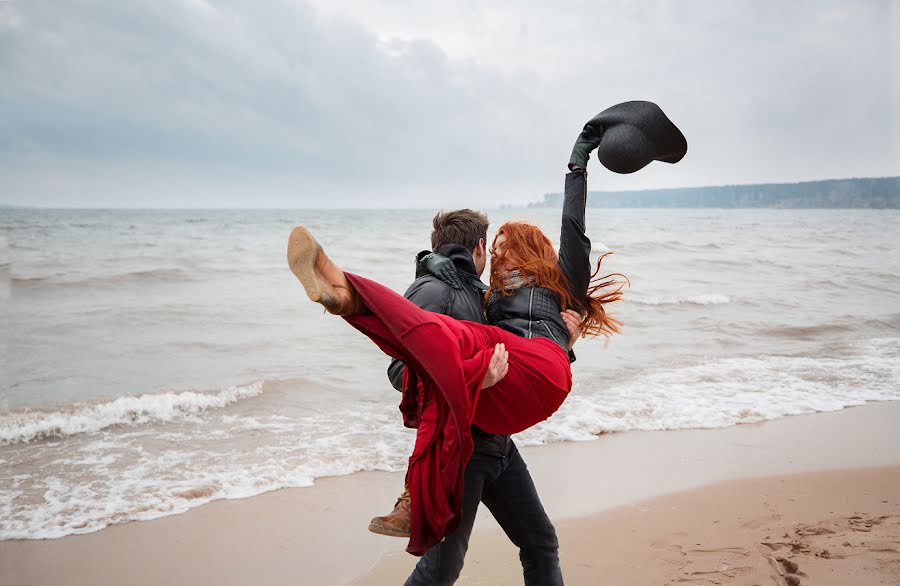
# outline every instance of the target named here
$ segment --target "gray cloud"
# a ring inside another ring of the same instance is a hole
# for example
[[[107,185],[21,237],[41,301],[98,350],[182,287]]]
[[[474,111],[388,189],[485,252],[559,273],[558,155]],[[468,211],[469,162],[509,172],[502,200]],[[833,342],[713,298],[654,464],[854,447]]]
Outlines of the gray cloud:
[[[573,2],[555,6],[521,2],[429,4],[403,0],[349,3],[157,1],[117,3],[86,1],[51,2],[0,1],[0,201],[44,205],[203,206],[482,206],[527,201],[559,188],[572,139],[585,119],[613,102],[649,98],[662,106],[687,134],[691,150],[681,165],[654,165],[633,176],[614,176],[596,169],[591,186],[610,189],[778,181],[899,173],[897,63],[898,10],[893,2]]]

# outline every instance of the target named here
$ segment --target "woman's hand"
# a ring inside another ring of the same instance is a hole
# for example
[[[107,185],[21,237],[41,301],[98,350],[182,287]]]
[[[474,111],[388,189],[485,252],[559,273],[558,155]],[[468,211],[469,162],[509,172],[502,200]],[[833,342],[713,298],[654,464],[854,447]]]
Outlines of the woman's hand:
[[[481,386],[482,389],[493,386],[502,380],[506,375],[508,371],[508,354],[503,343],[498,343],[495,347],[486,373]]]
[[[570,334],[567,347],[570,351],[578,339],[581,335],[581,328],[582,316],[576,311],[570,309],[560,313],[566,325]]]
[[[456,267],[452,260],[444,256],[437,253],[432,253],[423,257],[419,260],[419,264],[427,271],[448,285],[457,290],[462,289],[462,284]]]
[[[604,125],[597,119],[601,116],[599,114],[588,122],[580,133],[572,150],[568,167],[571,172],[577,169],[586,170],[590,153],[598,147],[602,139],[604,131]]]

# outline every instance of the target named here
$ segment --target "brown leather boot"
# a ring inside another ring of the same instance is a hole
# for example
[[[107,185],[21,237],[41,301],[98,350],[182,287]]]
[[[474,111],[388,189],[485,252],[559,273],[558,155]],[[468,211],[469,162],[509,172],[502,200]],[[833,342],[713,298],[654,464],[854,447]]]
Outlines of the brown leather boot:
[[[293,229],[288,242],[287,257],[291,270],[300,281],[310,299],[315,302],[322,304],[329,313],[345,316],[363,313],[365,308],[360,298],[355,292],[341,269],[331,261],[309,231],[302,225]]]
[[[385,516],[376,517],[371,520],[368,528],[371,532],[383,535],[408,538],[411,531],[410,497],[408,489],[406,487],[398,499],[392,512]]]

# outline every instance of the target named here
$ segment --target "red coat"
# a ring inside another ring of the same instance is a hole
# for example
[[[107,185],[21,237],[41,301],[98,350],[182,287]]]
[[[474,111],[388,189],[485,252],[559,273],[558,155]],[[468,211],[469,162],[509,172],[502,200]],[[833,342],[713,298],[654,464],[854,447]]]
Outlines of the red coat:
[[[460,517],[464,470],[473,448],[470,427],[473,423],[488,433],[510,434],[521,431],[550,416],[564,400],[571,386],[571,374],[567,354],[553,342],[543,339],[525,339],[495,327],[461,321],[423,310],[403,297],[373,281],[347,273],[348,280],[372,313],[344,318],[352,325],[370,338],[388,355],[403,361],[407,368],[405,389],[412,390],[420,381],[424,407],[419,421],[410,420],[412,393],[404,392],[404,421],[417,424],[417,439],[409,463],[407,479],[411,500],[411,535],[407,551],[419,556],[456,528]],[[480,389],[494,346],[503,341],[510,355],[508,373],[502,382],[485,390]]]

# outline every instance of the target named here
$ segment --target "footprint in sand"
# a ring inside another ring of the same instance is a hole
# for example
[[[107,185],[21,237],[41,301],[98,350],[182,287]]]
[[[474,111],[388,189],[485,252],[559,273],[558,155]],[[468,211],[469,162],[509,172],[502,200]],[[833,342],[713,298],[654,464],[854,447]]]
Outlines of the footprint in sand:
[[[686,555],[681,546],[663,541],[654,541],[649,545],[652,549],[660,551],[659,558],[662,561],[682,568],[686,563],[684,559]]]
[[[739,547],[708,548],[685,549],[686,560],[682,567],[684,575],[676,581],[683,583],[721,584],[739,577],[752,575],[756,570],[751,566],[744,565],[752,553],[744,548]]]
[[[757,519],[755,519],[741,525],[742,528],[749,529],[758,529],[765,526],[779,522],[782,519],[782,515],[778,514],[773,515],[764,517]]]
[[[796,562],[783,557],[778,557],[769,559],[777,575],[772,577],[779,583],[787,584],[789,586],[799,586],[802,578],[808,577],[805,573],[800,571],[799,566]]]
[[[823,535],[834,534],[835,531],[825,527],[814,525],[807,525],[799,524],[795,530],[795,534],[799,536],[806,536]]]

